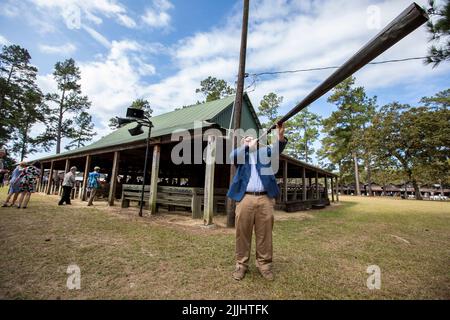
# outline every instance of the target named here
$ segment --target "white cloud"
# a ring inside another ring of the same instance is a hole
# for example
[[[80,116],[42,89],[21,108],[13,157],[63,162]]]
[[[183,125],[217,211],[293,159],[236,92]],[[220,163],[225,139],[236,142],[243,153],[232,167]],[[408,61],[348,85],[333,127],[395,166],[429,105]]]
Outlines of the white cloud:
[[[111,41],[109,51],[106,56],[98,56],[94,61],[78,63],[81,73],[81,85],[82,93],[88,96],[92,103],[90,111],[99,121],[96,126],[96,130],[103,135],[110,130],[107,126],[108,120],[112,117],[122,114],[127,106],[134,100],[141,97],[146,90],[146,85],[141,81],[141,76],[153,75],[156,71],[155,67],[146,60],[147,56],[155,53],[158,49],[163,50],[160,44],[141,44],[135,41],[129,40]],[[43,92],[47,93],[56,91],[56,85],[52,75],[48,74],[43,76],[38,76],[38,83]]]
[[[106,17],[114,17],[120,24],[133,29],[136,25],[133,19],[128,16],[125,6],[114,0],[98,0],[94,1],[88,0],[29,0],[38,7],[44,9],[57,9],[66,20],[66,22],[70,23],[69,19],[77,12],[81,17],[81,19],[85,18],[90,21],[94,22],[96,24],[100,24],[103,20],[97,15],[102,15]]]
[[[135,21],[133,19],[126,15],[122,14],[118,14],[117,19],[118,17],[118,21],[120,24],[129,28],[135,28],[137,25]]]
[[[210,75],[227,80],[230,84],[234,84],[238,67],[241,10],[237,5],[231,16],[208,31],[199,32],[176,43],[169,50],[158,44],[145,44],[129,40],[111,42],[98,33],[86,30],[109,49],[108,54],[93,61],[80,63],[82,75],[82,90],[93,102],[91,111],[102,123],[98,130],[107,130],[107,120],[113,116],[122,114],[131,101],[137,98],[144,98],[149,100],[156,114],[169,111],[176,107],[193,103],[203,98],[194,92],[201,80]],[[360,48],[380,30],[367,29],[367,7],[372,3],[367,0],[352,2],[341,0],[300,1],[274,0],[254,0],[252,4],[248,39],[247,72],[256,73],[264,71],[285,70],[340,65]],[[420,84],[440,75],[450,74],[450,64],[443,64],[434,70],[418,61],[411,62],[366,66],[356,74],[358,83],[375,92],[381,88],[400,86],[411,88],[421,88]],[[287,111],[334,71],[311,72],[259,77],[254,90],[249,94],[256,107],[262,96],[272,91],[285,97],[282,110]],[[428,45],[426,31],[422,28],[408,36],[376,60],[419,56],[426,55]],[[162,53],[171,55],[170,65],[177,71],[156,83],[147,83],[148,77],[156,73],[154,65],[149,63],[148,56]],[[385,0],[376,2],[381,11],[381,28],[410,4],[408,0],[389,1]],[[169,11],[172,7],[170,2],[160,1],[151,8]],[[44,87],[50,87],[51,75],[38,79]],[[252,82],[250,77],[245,84]]]
[[[38,45],[41,52],[49,54],[70,55],[74,53],[77,49],[77,48],[74,44],[70,43],[66,43],[66,44],[58,46],[53,46],[42,44]]]
[[[104,36],[98,32],[94,29],[85,25],[82,26],[82,27],[91,37],[102,45],[106,47],[106,48],[110,48],[111,46],[111,44],[109,40]]]
[[[252,2],[248,39],[247,62],[247,72],[252,73],[340,65],[358,50],[379,31],[367,27],[368,16],[367,8],[374,3],[368,0],[358,1],[329,0],[313,1],[260,0]],[[241,8],[236,6],[234,14],[226,21],[208,31],[203,31],[181,40],[173,49],[173,61],[180,71],[157,85],[162,97],[172,97],[171,105],[184,104],[188,93],[193,103],[197,97],[193,91],[204,77],[210,75],[223,78],[233,84],[236,79],[238,63],[241,17]],[[371,66],[367,66],[356,74],[358,83],[372,90],[415,82],[420,82],[438,75],[447,74],[450,69],[448,65],[443,65],[436,69],[424,65],[419,61]],[[256,89],[250,94],[256,105],[265,93],[272,91],[285,97],[284,111],[291,107],[331,74],[332,70],[324,71],[260,77],[256,84]],[[412,33],[376,60],[421,56],[426,56],[428,45],[425,28],[421,28]],[[386,0],[375,2],[380,10],[380,27],[382,28],[410,4],[407,0],[390,1]],[[422,0],[419,5],[425,5],[426,1]],[[253,80],[248,78],[247,84]]]
[[[2,35],[0,33],[0,45],[9,45],[10,43],[8,39]]]
[[[167,12],[173,8],[173,4],[167,0],[153,0],[153,4],[151,8],[147,8],[144,15],[142,17],[143,22],[151,27],[156,28],[161,28],[166,29],[170,26],[171,18],[170,14]]]

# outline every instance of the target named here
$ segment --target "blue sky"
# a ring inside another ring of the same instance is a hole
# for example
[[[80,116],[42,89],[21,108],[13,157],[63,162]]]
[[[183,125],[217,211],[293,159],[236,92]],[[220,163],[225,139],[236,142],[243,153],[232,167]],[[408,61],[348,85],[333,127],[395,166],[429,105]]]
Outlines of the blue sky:
[[[107,121],[110,117],[123,114],[129,103],[137,98],[148,99],[157,114],[171,110],[175,107],[193,103],[203,98],[194,92],[201,80],[211,75],[234,83],[238,65],[239,44],[242,1],[220,0],[137,0],[133,1],[117,0],[7,0],[0,3],[0,44],[17,43],[31,51],[32,63],[39,68],[38,82],[45,93],[54,90],[55,85],[51,75],[54,63],[73,56],[80,67],[82,75],[82,89],[92,102],[91,112],[94,118],[98,138],[108,133]],[[251,0],[247,64],[247,72],[254,73],[265,71],[297,69],[341,64],[405,8],[410,4],[410,0],[380,1],[317,0]],[[380,104],[397,101],[416,105],[422,96],[428,96],[447,88],[450,82],[450,68],[448,62],[435,69],[416,61],[402,63],[368,66],[356,74],[357,84],[365,87],[369,95],[376,95]],[[274,92],[284,97],[281,112],[287,111],[333,71],[259,77],[256,85],[249,87],[249,94],[256,107],[264,94]],[[376,60],[424,56],[428,46],[425,28],[420,28]],[[334,109],[323,97],[312,106],[311,110],[325,117]],[[37,132],[41,129],[38,125],[33,131]],[[426,1],[417,1],[423,6]]]

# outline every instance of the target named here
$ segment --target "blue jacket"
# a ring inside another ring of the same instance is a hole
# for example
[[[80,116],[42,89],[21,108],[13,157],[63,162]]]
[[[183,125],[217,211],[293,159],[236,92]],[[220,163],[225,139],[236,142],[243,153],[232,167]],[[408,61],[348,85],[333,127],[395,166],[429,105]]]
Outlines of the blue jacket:
[[[249,162],[249,146],[243,146],[234,150],[230,154],[231,161],[237,165],[237,170],[227,194],[227,196],[236,201],[241,201],[245,194],[250,177],[251,171],[251,166]],[[271,198],[276,198],[279,193],[279,189],[274,174],[261,174],[261,169],[266,168],[270,170],[271,164],[270,162],[266,163],[261,163],[261,155],[267,155],[267,157],[271,157],[273,151],[271,147],[264,147],[258,149],[256,168],[259,174],[262,183],[268,196]],[[281,154],[287,143],[287,139],[282,142],[280,141],[274,148],[279,147],[279,154]]]

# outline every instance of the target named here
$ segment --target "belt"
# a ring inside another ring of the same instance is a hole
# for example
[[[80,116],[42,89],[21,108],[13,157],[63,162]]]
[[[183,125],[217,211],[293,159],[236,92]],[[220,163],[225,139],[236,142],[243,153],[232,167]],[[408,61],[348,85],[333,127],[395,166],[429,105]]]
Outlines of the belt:
[[[247,194],[255,196],[267,195],[267,192],[265,191],[263,192],[245,192],[245,194]]]

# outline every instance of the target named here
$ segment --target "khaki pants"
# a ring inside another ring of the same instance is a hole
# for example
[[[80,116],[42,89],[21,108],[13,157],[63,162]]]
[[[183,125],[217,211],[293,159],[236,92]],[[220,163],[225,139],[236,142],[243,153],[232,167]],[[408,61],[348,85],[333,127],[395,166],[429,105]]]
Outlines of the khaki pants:
[[[261,270],[270,270],[272,266],[273,247],[272,246],[272,233],[274,218],[273,214],[275,202],[275,199],[272,199],[265,195],[259,196],[255,196],[246,194],[242,200],[237,203],[236,210],[236,263],[241,266],[246,270],[248,269],[248,263],[250,256],[251,248],[251,244],[253,229],[255,230],[256,244],[256,266]]]
[[[96,195],[97,191],[97,189],[93,188],[92,188],[90,192],[90,198],[89,196],[88,206],[91,206],[93,203],[93,201]]]

